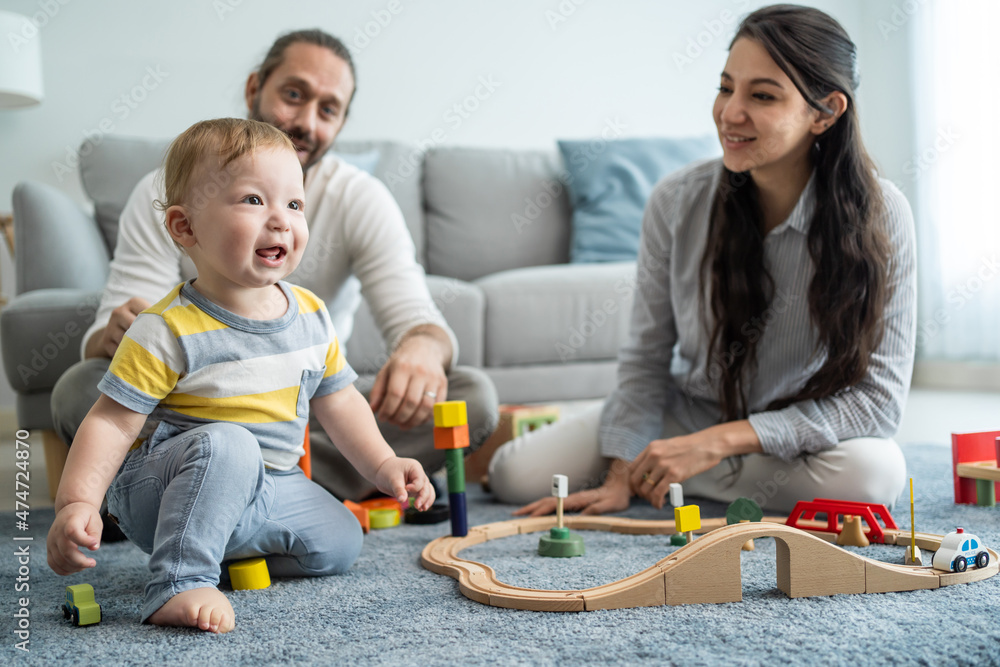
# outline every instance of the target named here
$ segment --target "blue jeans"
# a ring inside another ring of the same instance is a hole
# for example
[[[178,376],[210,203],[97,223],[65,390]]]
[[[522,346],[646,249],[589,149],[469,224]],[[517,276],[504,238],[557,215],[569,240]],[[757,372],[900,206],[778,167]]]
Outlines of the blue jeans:
[[[107,493],[109,513],[117,519],[124,534],[150,556],[151,580],[146,586],[142,614],[143,622],[173,596],[188,589],[218,586],[223,561],[265,556],[271,576],[321,576],[345,572],[358,557],[362,544],[361,526],[348,509],[321,487],[306,478],[298,468],[285,472],[265,469],[257,439],[246,429],[234,424],[216,423],[185,431],[163,423],[141,447],[129,453]]]

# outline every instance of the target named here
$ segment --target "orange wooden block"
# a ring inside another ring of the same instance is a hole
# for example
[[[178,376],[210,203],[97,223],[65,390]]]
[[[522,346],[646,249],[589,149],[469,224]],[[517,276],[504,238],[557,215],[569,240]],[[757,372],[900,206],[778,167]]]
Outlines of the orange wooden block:
[[[377,509],[389,509],[403,511],[408,508],[394,498],[386,497],[379,497],[362,501],[358,504],[363,508],[368,510]]]
[[[462,424],[464,425],[451,427],[434,427],[434,445],[436,449],[460,449],[470,447],[468,424]]]
[[[303,445],[304,453],[298,463],[307,479],[311,479],[311,456],[310,441],[309,426],[307,422],[306,426]]]
[[[368,512],[368,508],[362,506],[350,500],[343,501],[344,506],[352,512],[359,522],[365,535],[370,531],[370,521]]]

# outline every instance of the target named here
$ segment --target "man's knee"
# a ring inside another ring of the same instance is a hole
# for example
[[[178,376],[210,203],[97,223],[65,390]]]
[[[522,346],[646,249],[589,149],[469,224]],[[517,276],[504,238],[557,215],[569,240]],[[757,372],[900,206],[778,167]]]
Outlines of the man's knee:
[[[480,369],[468,366],[456,366],[449,373],[449,399],[466,401],[470,440],[470,451],[477,449],[495,431],[498,421],[498,398],[495,386],[487,374]]]
[[[94,358],[79,362],[70,367],[59,379],[52,390],[51,405],[52,416],[55,429],[67,444],[71,443],[81,422],[100,396],[97,386],[109,367],[110,359],[102,358]]]

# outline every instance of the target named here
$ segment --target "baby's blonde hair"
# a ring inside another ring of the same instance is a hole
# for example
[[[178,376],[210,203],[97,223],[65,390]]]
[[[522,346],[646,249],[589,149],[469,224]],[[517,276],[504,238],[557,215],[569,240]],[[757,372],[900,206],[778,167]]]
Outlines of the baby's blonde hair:
[[[199,168],[221,171],[240,157],[248,154],[253,155],[262,150],[284,148],[294,153],[295,149],[289,138],[280,130],[269,124],[260,121],[232,118],[222,118],[197,122],[179,135],[170,145],[164,163],[164,199],[155,201],[153,206],[164,211],[171,206],[187,202],[193,178],[199,173]],[[216,187],[225,187],[230,177],[227,173],[221,180],[213,178]],[[206,192],[201,194],[202,198],[213,196]],[[207,183],[206,190],[213,184]]]

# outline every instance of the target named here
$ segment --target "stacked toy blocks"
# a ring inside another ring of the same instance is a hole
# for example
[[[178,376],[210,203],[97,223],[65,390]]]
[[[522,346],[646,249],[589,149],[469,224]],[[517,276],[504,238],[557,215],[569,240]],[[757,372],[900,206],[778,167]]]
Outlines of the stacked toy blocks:
[[[452,535],[457,538],[467,535],[468,529],[465,483],[464,450],[469,447],[469,436],[466,405],[464,401],[447,401],[434,404],[434,448],[445,450]]]

